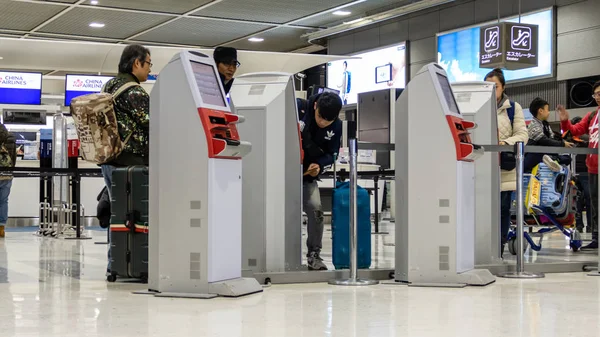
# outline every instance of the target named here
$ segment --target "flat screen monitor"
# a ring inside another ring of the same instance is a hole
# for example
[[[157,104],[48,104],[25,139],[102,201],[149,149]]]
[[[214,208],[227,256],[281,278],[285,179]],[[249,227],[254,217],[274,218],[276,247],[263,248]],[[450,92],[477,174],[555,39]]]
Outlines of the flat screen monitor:
[[[391,63],[386,65],[376,67],[375,72],[375,83],[377,84],[384,83],[388,82],[392,80],[392,67]]]
[[[460,114],[460,111],[458,107],[453,93],[451,88],[447,77],[441,74],[436,73],[438,81],[440,84],[443,95],[448,107],[451,113]]]
[[[327,64],[327,87],[341,91],[339,92],[344,104],[352,104],[357,103],[359,93],[374,91],[389,88],[404,88],[406,83],[406,43],[399,44],[371,51],[352,55],[361,59],[351,59],[334,61]],[[379,81],[373,77],[377,72],[377,68],[385,65],[390,66],[387,80]]]
[[[217,75],[215,69],[210,65],[194,61],[190,61],[196,83],[203,103],[220,107],[227,107],[219,84],[220,79]]]
[[[447,72],[450,83],[469,81],[482,81],[490,69],[479,67],[480,27],[484,25],[461,29],[450,32],[437,34],[437,47],[438,63]],[[554,37],[553,31],[554,21],[553,9],[522,15],[521,23],[534,24],[539,26],[538,48],[539,62],[537,67],[517,70],[505,70],[505,77],[508,82],[552,76],[554,57],[553,45]],[[514,22],[519,22],[519,17],[514,17],[501,21]]]
[[[64,105],[69,106],[72,99],[76,97],[86,95],[88,94],[101,92],[101,90],[108,81],[113,78],[112,76],[80,75],[71,74],[67,74],[65,84],[65,98]]]
[[[15,136],[16,140],[16,144],[20,145],[25,143],[29,141],[36,141],[37,137],[37,132],[10,132]]]
[[[41,105],[42,83],[42,73],[16,72],[0,72],[0,104],[12,104],[35,105]]]

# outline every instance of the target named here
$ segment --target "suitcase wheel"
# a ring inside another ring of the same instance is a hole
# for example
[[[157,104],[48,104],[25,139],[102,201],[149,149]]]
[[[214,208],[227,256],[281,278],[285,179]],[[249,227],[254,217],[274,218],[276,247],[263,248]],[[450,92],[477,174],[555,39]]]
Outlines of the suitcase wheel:
[[[107,276],[107,281],[111,283],[114,283],[117,279],[117,275],[112,274]]]

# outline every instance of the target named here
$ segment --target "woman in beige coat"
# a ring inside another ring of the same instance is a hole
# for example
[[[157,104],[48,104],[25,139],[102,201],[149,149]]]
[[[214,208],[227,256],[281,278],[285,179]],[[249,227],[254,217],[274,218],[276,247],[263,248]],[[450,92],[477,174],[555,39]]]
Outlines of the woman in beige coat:
[[[508,97],[505,93],[505,78],[502,69],[495,69],[487,74],[485,80],[496,84],[497,109],[498,136],[500,145],[513,145],[518,142],[528,143],[528,131],[526,126],[522,107],[517,102],[512,102],[514,106],[514,119],[511,124],[508,111],[511,109],[511,102]],[[509,171],[501,170],[501,206],[500,210],[501,216],[500,222],[501,232],[501,249],[502,255],[505,246],[510,225],[510,213],[512,192],[516,190],[516,170]]]

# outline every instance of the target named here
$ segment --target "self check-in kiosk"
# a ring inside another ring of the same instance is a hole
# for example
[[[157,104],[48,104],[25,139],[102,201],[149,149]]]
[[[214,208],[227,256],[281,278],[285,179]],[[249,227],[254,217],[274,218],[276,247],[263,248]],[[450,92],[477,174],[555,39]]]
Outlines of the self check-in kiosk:
[[[232,113],[225,99],[225,94],[212,57],[193,51],[185,51],[176,55],[162,71],[152,91],[150,105],[150,142],[149,289],[158,292],[160,296],[209,298],[220,295],[233,297],[261,291],[261,287],[255,279],[241,278],[242,208],[242,159],[251,151],[251,144],[240,139],[236,124],[243,122],[243,117]]]
[[[445,71],[436,64],[429,64],[418,72],[397,101],[395,154],[396,192],[396,261],[395,280],[412,285],[429,286],[449,286],[486,285],[496,280],[488,270],[474,270],[475,212],[475,160],[484,153],[481,148],[471,143],[469,132],[476,125],[464,119],[456,102]]]
[[[294,91],[293,75],[285,73],[255,73],[237,77],[230,93],[238,114],[245,116],[245,122],[238,127],[241,136],[252,143],[253,151],[242,160],[243,172],[242,178],[243,194],[242,259],[243,269],[257,273],[295,271],[302,269],[302,239],[301,235],[302,225],[302,169],[300,135],[298,124],[298,115]]]
[[[499,214],[500,203],[499,199],[500,191],[500,179],[499,158],[498,154],[487,152],[477,160],[475,170],[475,265],[487,265],[499,262],[500,256],[499,246],[500,238]],[[491,82],[458,82],[451,85],[459,108],[464,118],[475,123],[478,127],[471,131],[471,140],[478,144],[498,144],[497,107],[495,89],[495,84]]]

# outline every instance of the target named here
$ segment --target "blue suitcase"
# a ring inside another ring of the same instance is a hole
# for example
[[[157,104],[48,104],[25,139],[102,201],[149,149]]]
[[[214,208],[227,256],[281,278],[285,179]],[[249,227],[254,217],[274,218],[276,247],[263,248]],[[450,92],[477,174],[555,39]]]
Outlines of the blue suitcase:
[[[332,219],[333,263],[336,269],[348,269],[350,262],[350,220],[349,216],[350,208],[350,182],[337,182],[336,187],[333,191],[332,202]],[[357,264],[359,269],[368,269],[371,265],[371,224],[370,197],[368,191],[358,185],[357,192],[357,217],[358,221],[357,228]]]

